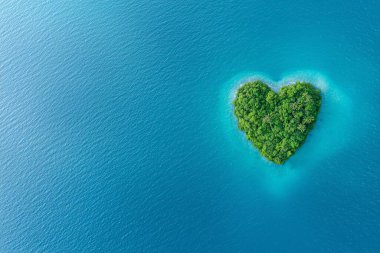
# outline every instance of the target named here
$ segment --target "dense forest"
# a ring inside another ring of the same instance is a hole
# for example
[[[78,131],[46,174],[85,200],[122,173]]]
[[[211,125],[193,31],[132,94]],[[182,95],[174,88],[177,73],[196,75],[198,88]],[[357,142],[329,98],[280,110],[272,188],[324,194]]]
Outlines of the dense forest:
[[[297,82],[291,85],[281,87],[278,93],[275,92],[262,81],[258,80],[257,81],[249,82],[239,88],[234,103],[234,112],[238,121],[238,127],[245,132],[247,137],[260,152],[263,156],[277,164],[283,164],[289,157],[293,155],[296,151],[304,142],[315,123],[321,104],[321,95],[319,90],[309,83],[303,82]]]

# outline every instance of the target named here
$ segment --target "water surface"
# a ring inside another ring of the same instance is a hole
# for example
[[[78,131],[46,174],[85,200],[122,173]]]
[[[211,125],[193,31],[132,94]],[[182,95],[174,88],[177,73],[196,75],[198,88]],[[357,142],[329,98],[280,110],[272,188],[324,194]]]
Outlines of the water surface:
[[[380,5],[375,1],[205,1],[103,1],[43,1],[31,4],[24,1],[0,1],[0,252],[348,252],[377,252],[379,248],[380,224],[379,115],[380,32]],[[275,166],[261,157],[237,128],[231,104],[234,89],[242,80],[257,75],[278,84],[296,79],[310,80],[323,90],[323,103],[318,121],[304,146],[283,167]]]

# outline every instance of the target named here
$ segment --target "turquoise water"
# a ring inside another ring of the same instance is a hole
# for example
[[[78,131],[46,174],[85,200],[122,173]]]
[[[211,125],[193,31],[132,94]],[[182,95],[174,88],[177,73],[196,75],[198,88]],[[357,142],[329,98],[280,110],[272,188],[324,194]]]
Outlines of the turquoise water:
[[[175,1],[114,1],[105,2],[83,1],[46,1],[30,4],[20,1],[0,1],[0,252],[366,252],[378,252],[380,245],[380,136],[379,76],[380,70],[380,5],[375,1]],[[231,104],[235,90],[245,80],[258,77],[265,79],[275,87],[300,79],[310,81],[323,90],[323,102],[318,121],[303,147],[283,166],[276,166],[263,159],[237,128]]]

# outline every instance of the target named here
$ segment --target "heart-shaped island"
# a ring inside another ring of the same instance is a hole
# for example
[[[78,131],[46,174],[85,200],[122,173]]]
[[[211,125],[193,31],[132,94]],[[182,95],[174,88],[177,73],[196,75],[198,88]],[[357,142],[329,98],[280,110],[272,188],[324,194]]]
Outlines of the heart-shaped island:
[[[322,96],[319,89],[315,88],[312,84],[305,82],[299,82],[281,87],[278,93],[274,92],[267,84],[260,80],[257,80],[246,83],[238,89],[236,97],[234,101],[234,113],[238,121],[238,127],[245,132],[247,137],[260,152],[264,156],[271,161],[277,164],[282,164],[293,155],[304,142],[315,123],[320,109]]]

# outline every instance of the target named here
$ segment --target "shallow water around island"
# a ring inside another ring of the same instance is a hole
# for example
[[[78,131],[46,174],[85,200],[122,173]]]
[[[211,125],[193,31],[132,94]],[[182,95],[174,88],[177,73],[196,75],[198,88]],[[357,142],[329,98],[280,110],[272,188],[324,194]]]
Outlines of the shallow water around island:
[[[253,171],[260,177],[259,181],[263,180],[263,186],[267,189],[270,194],[279,195],[286,195],[300,183],[311,173],[313,169],[319,168],[321,162],[349,147],[350,143],[351,129],[346,127],[353,123],[352,106],[352,102],[349,96],[330,80],[325,76],[315,71],[299,71],[292,73],[288,73],[284,77],[277,81],[273,81],[270,77],[257,73],[240,73],[229,80],[222,86],[220,98],[221,129],[224,131],[228,144],[225,148],[239,157],[243,166],[252,167]],[[321,90],[322,98],[322,104],[318,119],[313,129],[310,133],[306,141],[296,153],[283,165],[277,165],[269,161],[260,155],[258,151],[246,138],[244,133],[238,129],[236,118],[233,113],[233,100],[239,87],[249,81],[258,80],[262,80],[277,92],[281,86],[291,84],[297,81],[303,81],[311,83]]]

